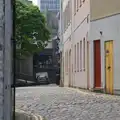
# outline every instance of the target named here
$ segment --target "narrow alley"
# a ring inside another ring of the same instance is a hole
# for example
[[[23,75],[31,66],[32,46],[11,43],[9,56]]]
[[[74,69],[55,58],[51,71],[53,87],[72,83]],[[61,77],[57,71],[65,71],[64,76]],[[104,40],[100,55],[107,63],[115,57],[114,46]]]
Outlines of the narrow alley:
[[[49,85],[51,86],[34,87],[18,88],[17,87],[16,94],[16,108],[19,109],[20,109],[26,112],[35,113],[40,115],[46,118],[46,120],[120,120],[120,97],[108,95],[97,93],[88,92],[75,90],[76,89],[61,88],[57,86],[53,85]]]

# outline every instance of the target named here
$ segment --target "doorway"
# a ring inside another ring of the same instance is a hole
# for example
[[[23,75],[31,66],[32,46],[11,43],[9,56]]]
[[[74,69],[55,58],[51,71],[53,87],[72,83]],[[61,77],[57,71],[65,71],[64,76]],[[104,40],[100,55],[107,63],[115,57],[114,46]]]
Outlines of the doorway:
[[[100,40],[95,40],[94,43],[94,85],[95,89],[97,89],[101,88],[101,51]]]
[[[105,73],[106,87],[106,92],[112,94],[113,94],[113,41],[106,41],[105,44]]]
[[[72,78],[71,73],[72,73],[71,70],[72,70],[71,67],[72,66],[71,61],[71,49],[69,52],[69,88],[71,85],[71,76]]]

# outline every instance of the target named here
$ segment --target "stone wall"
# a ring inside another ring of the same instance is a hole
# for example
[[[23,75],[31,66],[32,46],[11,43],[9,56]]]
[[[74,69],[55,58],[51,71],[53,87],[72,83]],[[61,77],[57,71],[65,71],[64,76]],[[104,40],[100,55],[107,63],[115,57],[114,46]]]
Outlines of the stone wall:
[[[3,0],[0,0],[0,120],[3,120],[3,47],[4,33],[4,5]]]
[[[12,46],[11,42],[12,36],[12,11],[11,0],[0,0],[0,120],[11,120],[12,108],[11,101],[12,103],[11,93],[12,95],[11,90],[12,73]]]

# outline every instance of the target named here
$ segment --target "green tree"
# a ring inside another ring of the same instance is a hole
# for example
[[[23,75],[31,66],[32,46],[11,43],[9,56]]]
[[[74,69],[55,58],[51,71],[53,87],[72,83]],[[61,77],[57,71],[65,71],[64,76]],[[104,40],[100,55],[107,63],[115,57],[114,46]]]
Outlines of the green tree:
[[[33,4],[32,3],[32,1],[24,0],[18,0],[27,5]]]
[[[17,0],[16,3],[16,37],[15,35],[16,39],[17,57],[21,57],[23,58],[29,55],[34,54],[34,53],[39,52],[46,47],[47,43],[49,42],[50,36],[51,35],[49,29],[47,28],[46,21],[44,16],[40,11],[37,6],[35,6],[31,4],[25,4],[22,2]]]

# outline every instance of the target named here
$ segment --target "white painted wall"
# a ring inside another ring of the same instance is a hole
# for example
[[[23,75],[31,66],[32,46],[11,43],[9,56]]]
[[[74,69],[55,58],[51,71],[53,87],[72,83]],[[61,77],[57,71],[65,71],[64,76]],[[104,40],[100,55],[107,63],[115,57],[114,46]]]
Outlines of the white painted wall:
[[[75,44],[77,45],[78,41],[80,44],[81,39],[83,42],[84,36],[86,40],[86,44],[85,47],[86,45],[85,52],[86,53],[85,60],[85,72],[82,68],[82,71],[77,72],[73,72],[73,86],[83,88],[87,88],[87,40],[86,35],[87,37],[87,33],[89,30],[89,23],[87,23],[87,16],[89,15],[90,11],[90,1],[88,0],[86,0],[85,3],[84,2],[80,8],[79,6],[79,10],[76,13],[76,15],[74,15],[74,1],[72,1],[72,8],[73,6],[72,11],[72,36],[73,52],[72,56],[73,60],[73,69],[74,67],[74,60],[75,60],[74,58],[75,54],[74,56],[75,51],[74,53],[74,48]],[[83,46],[82,44],[82,48],[83,50]],[[83,57],[83,54],[82,55]],[[80,58],[79,59],[80,61]],[[82,64],[83,66],[83,63]]]
[[[85,3],[83,3],[83,5],[81,7],[80,6],[78,12],[76,12],[76,15],[73,15],[74,18],[73,19],[74,20],[74,23],[72,27],[73,27],[73,30],[77,29],[77,28],[80,24],[82,24],[83,21],[84,21],[84,19],[87,17],[88,14],[90,14],[90,0],[85,0]],[[72,6],[73,6],[73,8],[74,8],[74,1],[72,1],[73,2]],[[74,14],[74,12],[73,13]],[[74,10],[74,9],[73,10]]]
[[[114,89],[118,90],[119,89],[120,91],[120,14],[118,15],[117,15],[110,17],[91,22],[91,26],[89,35],[90,45],[90,74],[91,88],[93,88],[94,78],[94,68],[93,70],[94,66],[93,64],[94,62],[93,57],[94,53],[93,48],[93,40],[96,40],[101,39],[101,71],[102,86],[104,89],[105,85],[105,63],[104,58],[105,60],[104,53],[104,41],[110,40],[114,40],[113,45],[114,45],[113,47],[114,51],[113,58],[114,58],[113,62],[114,68],[113,67],[114,71]],[[100,32],[101,30],[103,33],[103,34],[101,37]]]
[[[87,38],[86,38],[89,27],[89,25],[86,21],[86,19],[81,25],[74,33],[74,46],[76,43],[76,46],[79,41],[79,44],[82,39],[82,43],[83,43],[83,39],[85,36],[86,42],[85,46],[86,46],[85,51],[86,55],[85,53],[85,72],[83,69],[83,52],[82,55],[82,71],[76,72],[74,72],[75,77],[75,81],[74,86],[83,88],[87,88]],[[82,52],[83,50],[83,44],[82,45]],[[76,67],[77,69],[77,64]],[[80,58],[79,59],[80,61]],[[80,67],[79,68],[80,70]]]
[[[72,46],[71,41],[72,40],[68,39],[64,42],[64,86],[68,86],[69,84],[69,73],[66,73],[65,68],[66,68],[65,63],[66,63],[65,60],[65,52],[68,52],[68,54]],[[68,61],[69,63],[69,60]]]
[[[89,23],[87,23],[87,19],[86,19],[89,13],[90,10],[89,3],[90,5],[89,0],[86,0],[84,4],[80,7],[79,6],[79,10],[76,13],[76,15],[74,15],[74,2],[75,1],[71,0],[72,2],[72,14],[71,12],[72,16],[72,20],[71,23],[68,27],[64,34],[63,33],[64,49],[64,55],[65,57],[65,52],[70,50],[71,48],[72,52],[71,50],[72,56],[72,61],[71,59],[72,65],[73,66],[68,66],[72,68],[73,68],[72,79],[71,77],[72,81],[72,86],[76,87],[87,88],[87,40],[86,43],[86,47],[85,51],[86,49],[85,64],[86,64],[85,67],[86,67],[84,72],[82,69],[82,72],[76,72],[75,74],[74,69],[74,62],[75,58],[74,51],[74,45],[78,43],[78,41],[79,43],[81,39],[82,41],[84,37],[86,38],[87,33],[89,30]],[[67,86],[68,86],[69,82],[69,74],[66,74],[64,71],[64,85]],[[64,0],[63,3],[63,12],[68,2],[68,0]],[[68,39],[71,37],[71,40]],[[65,64],[64,65],[64,70],[65,68]],[[65,63],[65,61],[63,62]]]
[[[64,57],[64,86],[68,86],[69,84],[69,73],[68,75],[65,71],[65,52],[70,50],[71,48],[71,40],[70,39],[72,31],[71,32],[72,26],[72,25],[70,22],[70,24],[66,30],[63,34],[63,41],[64,55],[63,53]],[[63,3],[63,10],[62,8],[63,12],[64,12],[69,0],[64,0]],[[72,13],[71,12],[71,14],[72,14]],[[64,18],[63,17],[63,19],[64,19]]]

